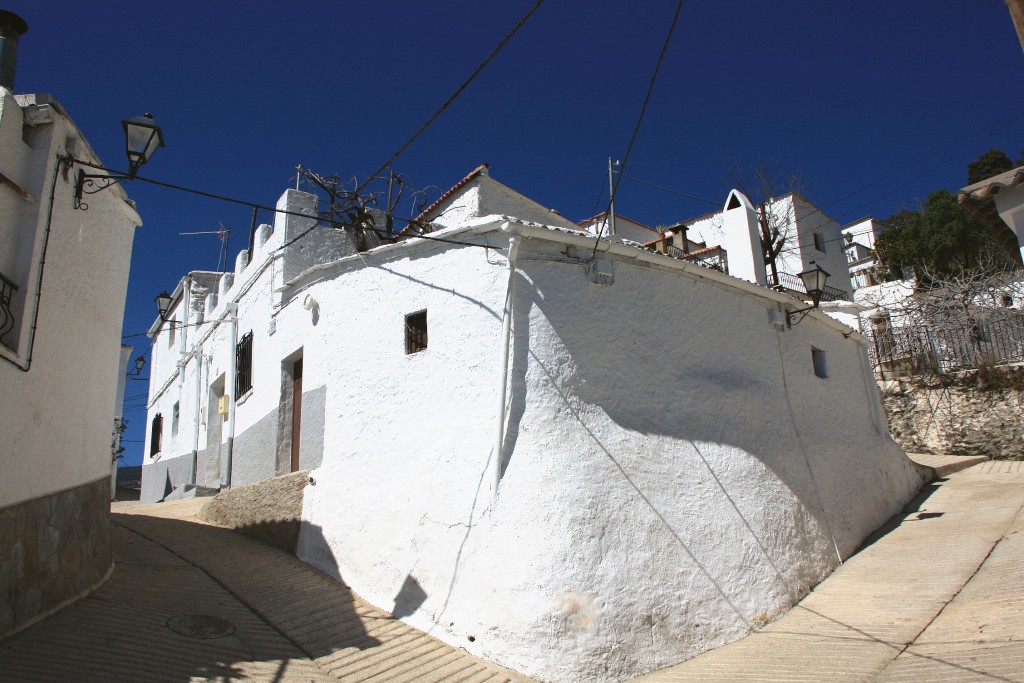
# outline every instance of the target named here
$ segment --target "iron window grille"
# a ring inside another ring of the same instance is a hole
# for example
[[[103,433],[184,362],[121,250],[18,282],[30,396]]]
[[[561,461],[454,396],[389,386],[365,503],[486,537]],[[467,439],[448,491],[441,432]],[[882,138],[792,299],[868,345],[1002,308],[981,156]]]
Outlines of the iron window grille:
[[[427,320],[427,311],[426,310],[415,313],[408,314],[405,319],[405,332],[406,354],[412,354],[426,349],[428,343]]]
[[[251,331],[243,336],[236,346],[236,362],[235,395],[236,399],[248,392],[252,389],[252,362],[253,334]]]

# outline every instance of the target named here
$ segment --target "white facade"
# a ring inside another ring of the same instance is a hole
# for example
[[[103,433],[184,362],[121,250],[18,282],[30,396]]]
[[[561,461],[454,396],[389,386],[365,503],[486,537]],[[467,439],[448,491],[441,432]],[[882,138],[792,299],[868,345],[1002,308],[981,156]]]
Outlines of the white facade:
[[[878,272],[879,265],[875,250],[876,239],[885,229],[885,225],[870,216],[842,227],[842,232],[844,239],[843,247],[845,252],[851,286],[854,291],[862,288],[876,285],[881,281]]]
[[[722,211],[709,213],[687,222],[691,237],[698,238],[709,245],[719,245],[726,249],[730,275],[765,286],[777,284],[792,289],[800,289],[799,273],[818,265],[830,274],[827,286],[852,298],[847,266],[843,251],[843,238],[837,223],[795,192],[765,202],[766,220],[785,237],[785,245],[776,262],[779,282],[773,281],[770,265],[766,264],[761,247],[759,216],[760,207],[755,207],[745,195],[737,190],[731,190]]]
[[[99,586],[112,569],[111,534],[109,511],[113,431],[121,349],[120,338],[134,229],[142,221],[116,185],[92,197],[88,211],[74,209],[74,159],[94,164],[99,161],[65,111],[47,95],[15,95],[0,85],[0,334],[0,524],[0,640]],[[9,23],[11,15],[5,12],[0,21]]]
[[[1,412],[6,426],[0,448],[0,508],[110,475],[110,441],[120,353],[120,336],[134,228],[142,222],[118,186],[93,196],[88,212],[73,209],[74,173],[62,174],[60,158],[69,154],[91,163],[97,158],[60,105],[47,96],[16,96],[0,87],[0,171],[19,189],[0,185],[0,274],[18,286],[10,298],[10,321],[0,343]]]
[[[615,215],[614,234],[617,238],[642,244],[646,244],[659,237],[659,232],[655,229],[621,215]],[[579,228],[586,232],[595,236],[599,234],[603,237],[608,237],[612,236],[610,215],[607,211],[578,223]]]
[[[593,261],[594,238],[477,171],[422,218],[443,227],[439,233],[325,260],[289,280],[286,219],[261,229],[251,264],[242,256],[231,283],[224,276],[216,301],[205,295],[204,321],[169,348],[169,324],[156,325],[151,416],[164,415],[162,455],[145,463],[143,496],[164,495],[166,479],[187,473],[195,450],[200,484],[226,481],[225,453],[234,421],[232,480],[236,484],[288,471],[283,453],[290,444],[294,400],[301,400],[302,467],[315,466],[306,489],[298,554],[376,604],[454,645],[544,680],[615,680],[675,662],[741,636],[793,605],[916,492],[921,480],[889,437],[861,337],[819,312],[786,330],[785,312],[801,302],[729,276],[612,240],[602,240]],[[231,386],[233,303],[237,305],[237,336],[253,331],[253,387],[226,416],[216,415],[216,385]],[[345,233],[331,233],[306,244],[325,256]],[[196,320],[180,302],[167,318]],[[294,391],[295,361],[302,359],[301,398]],[[290,207],[310,196],[289,191],[283,199]],[[425,348],[409,344],[421,321]],[[168,437],[175,402],[179,421],[176,435]],[[175,298],[186,302],[187,278]],[[547,216],[556,226],[528,222]]]

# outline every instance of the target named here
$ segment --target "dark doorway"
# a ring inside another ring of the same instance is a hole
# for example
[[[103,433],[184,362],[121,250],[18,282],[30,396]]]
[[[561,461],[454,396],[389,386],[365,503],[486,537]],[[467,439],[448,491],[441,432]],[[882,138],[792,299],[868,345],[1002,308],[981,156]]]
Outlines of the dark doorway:
[[[301,405],[302,399],[302,375],[303,361],[301,357],[294,362],[292,374],[293,379],[292,396],[291,445],[291,472],[297,472],[300,468]]]

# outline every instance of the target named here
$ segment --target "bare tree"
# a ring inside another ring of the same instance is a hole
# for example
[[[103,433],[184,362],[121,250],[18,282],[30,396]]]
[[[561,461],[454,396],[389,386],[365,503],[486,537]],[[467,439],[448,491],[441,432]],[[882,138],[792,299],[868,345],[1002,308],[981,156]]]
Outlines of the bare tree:
[[[734,186],[751,200],[757,211],[762,252],[771,284],[779,284],[778,259],[782,252],[797,248],[796,219],[796,202],[784,203],[774,201],[789,194],[802,194],[805,188],[801,171],[786,174],[781,172],[776,164],[760,158],[751,172],[745,172],[736,164],[730,164],[730,175]]]
[[[885,371],[887,362],[896,374],[903,373],[918,374],[1024,360],[1024,270],[1008,267],[996,260],[988,260],[977,267],[943,275],[926,272],[915,282],[889,283],[861,292],[858,301],[876,309],[867,316],[871,328],[865,331],[874,339],[875,363]],[[895,368],[898,361],[903,367]]]
[[[380,243],[398,239],[402,228],[396,228],[396,223],[413,228],[417,234],[432,231],[431,225],[417,219],[431,202],[431,197],[440,195],[440,189],[434,186],[418,189],[411,186],[406,176],[390,171],[387,177],[377,177],[361,183],[355,178],[344,179],[338,175],[323,175],[300,165],[296,167],[298,184],[320,197],[318,216],[322,224],[336,228],[354,231],[358,251],[364,251]]]

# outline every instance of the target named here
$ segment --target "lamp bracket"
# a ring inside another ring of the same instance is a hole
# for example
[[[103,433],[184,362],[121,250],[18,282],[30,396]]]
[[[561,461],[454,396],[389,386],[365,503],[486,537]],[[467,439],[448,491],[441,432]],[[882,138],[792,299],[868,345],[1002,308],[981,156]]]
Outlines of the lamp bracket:
[[[98,174],[86,173],[81,167],[76,174],[75,185],[74,209],[86,211],[90,206],[82,200],[83,195],[90,195],[98,193],[125,180],[133,179],[135,173],[124,173],[110,172],[106,174]]]
[[[793,310],[787,310],[786,315],[786,324],[788,330],[803,320],[810,311],[814,310],[819,307],[815,305],[806,308]],[[794,320],[796,315],[800,316]]]

